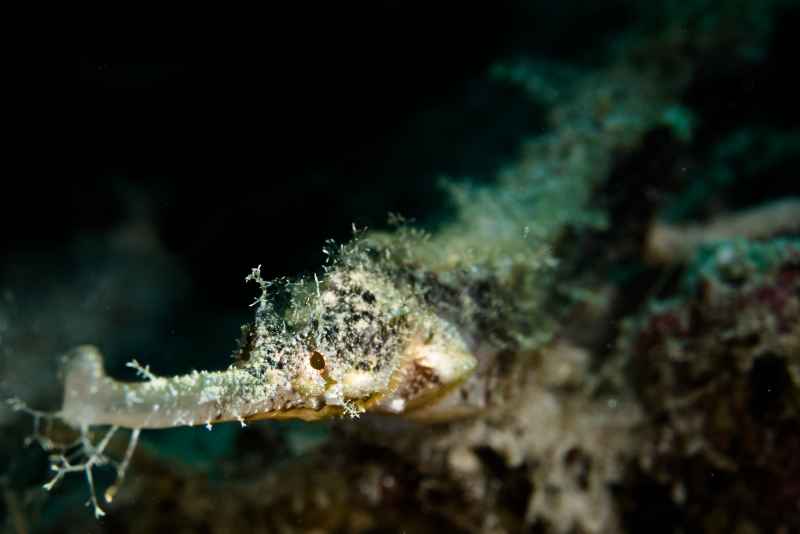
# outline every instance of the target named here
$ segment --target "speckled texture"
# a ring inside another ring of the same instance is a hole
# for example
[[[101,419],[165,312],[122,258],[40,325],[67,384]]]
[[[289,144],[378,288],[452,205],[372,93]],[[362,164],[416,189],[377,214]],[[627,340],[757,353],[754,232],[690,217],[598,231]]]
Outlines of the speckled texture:
[[[757,525],[763,531],[793,531],[800,528],[800,464],[795,458],[800,436],[800,240],[777,240],[765,243],[742,241],[717,244],[696,267],[686,298],[654,305],[651,311],[639,320],[629,338],[628,350],[642,401],[654,426],[640,458],[643,469],[667,488],[678,505],[685,506],[689,524],[702,525],[705,532],[729,532],[741,525]]]

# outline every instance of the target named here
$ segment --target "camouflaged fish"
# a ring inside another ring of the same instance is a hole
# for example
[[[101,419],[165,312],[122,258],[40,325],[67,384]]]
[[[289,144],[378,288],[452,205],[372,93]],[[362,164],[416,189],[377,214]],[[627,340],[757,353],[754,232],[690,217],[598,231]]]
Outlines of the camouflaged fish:
[[[92,346],[79,347],[66,357],[64,402],[57,417],[76,428],[104,425],[133,428],[161,428],[188,425],[211,425],[218,422],[294,418],[316,420],[339,414],[355,416],[367,410],[432,420],[458,417],[482,407],[484,401],[480,381],[473,379],[481,362],[511,343],[511,336],[499,342],[513,321],[507,312],[515,300],[505,292],[494,275],[425,269],[420,263],[375,240],[357,240],[343,248],[322,278],[283,288],[291,294],[289,309],[280,314],[274,311],[268,295],[272,285],[262,279],[258,268],[247,278],[260,283],[262,290],[254,322],[244,327],[234,363],[224,372],[197,371],[183,376],[158,377],[134,363],[146,380],[138,382],[120,382],[106,375],[100,353]]]

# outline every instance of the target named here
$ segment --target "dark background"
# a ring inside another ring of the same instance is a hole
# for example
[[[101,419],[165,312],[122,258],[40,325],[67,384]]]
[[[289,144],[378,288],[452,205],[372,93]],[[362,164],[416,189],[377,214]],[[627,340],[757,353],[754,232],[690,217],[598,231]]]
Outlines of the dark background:
[[[435,186],[439,175],[490,179],[496,166],[514,155],[521,136],[536,133],[543,125],[539,112],[518,90],[487,83],[487,70],[495,60],[533,52],[540,57],[592,61],[590,52],[615,28],[625,24],[627,12],[623,2],[604,5],[602,18],[575,3],[525,2],[493,3],[492,8],[391,2],[356,8],[329,7],[308,3],[216,19],[193,20],[193,13],[168,23],[155,18],[136,24],[134,14],[101,16],[89,33],[74,32],[80,50],[64,76],[43,74],[39,64],[27,65],[31,75],[18,110],[24,117],[17,140],[22,142],[27,165],[4,201],[0,250],[49,249],[81,234],[105,232],[136,212],[146,211],[165,246],[188,266],[193,283],[224,305],[239,306],[248,290],[231,291],[252,265],[264,264],[266,276],[288,275],[318,267],[325,238],[348,239],[351,223],[374,228],[385,224],[388,211],[434,223],[447,217],[446,199]],[[566,31],[573,35],[567,43],[559,38]],[[591,25],[591,33],[577,30]]]

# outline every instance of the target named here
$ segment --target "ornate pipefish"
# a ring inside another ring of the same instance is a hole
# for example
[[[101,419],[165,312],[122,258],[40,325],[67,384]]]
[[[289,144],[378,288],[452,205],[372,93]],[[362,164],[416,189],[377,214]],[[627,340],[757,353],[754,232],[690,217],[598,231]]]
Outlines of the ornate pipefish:
[[[518,270],[505,281],[489,270],[471,273],[460,268],[448,271],[425,269],[419,255],[407,252],[429,239],[419,232],[407,231],[401,240],[402,248],[390,246],[391,240],[379,235],[357,237],[348,245],[342,246],[322,277],[283,285],[281,289],[262,279],[258,267],[246,279],[257,282],[262,288],[253,323],[244,326],[234,362],[225,372],[198,371],[182,376],[158,377],[136,364],[145,381],[120,383],[105,374],[100,353],[92,345],[75,348],[65,359],[65,396],[58,418],[75,427],[106,425],[133,428],[158,428],[188,425],[211,425],[221,421],[296,418],[312,420],[343,414],[355,417],[366,410],[396,414],[421,419],[443,419],[460,416],[483,407],[485,400],[476,390],[475,372],[488,364],[494,354],[520,347],[521,333],[530,327],[518,295],[512,295],[512,287],[520,288],[524,274]],[[275,312],[269,295],[274,291],[288,292],[290,304],[282,313]]]

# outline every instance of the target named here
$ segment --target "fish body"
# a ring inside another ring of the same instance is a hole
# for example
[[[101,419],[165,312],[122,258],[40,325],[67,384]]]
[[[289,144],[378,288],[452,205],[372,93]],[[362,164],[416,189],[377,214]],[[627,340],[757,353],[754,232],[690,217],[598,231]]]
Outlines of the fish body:
[[[467,381],[479,366],[466,334],[426,302],[419,284],[400,282],[362,257],[360,262],[344,261],[332,268],[312,289],[296,290],[291,309],[281,316],[273,311],[266,294],[261,296],[254,323],[245,326],[235,362],[226,370],[215,372],[200,371],[173,377],[159,377],[146,373],[144,382],[120,382],[106,375],[99,350],[91,346],[79,347],[66,357],[64,402],[58,417],[76,427],[107,425],[135,428],[159,428],[189,425],[211,425],[218,422],[294,418],[316,420],[343,414],[355,417],[366,410],[422,418],[442,418],[433,407]],[[254,271],[254,279],[261,282],[260,273]]]

